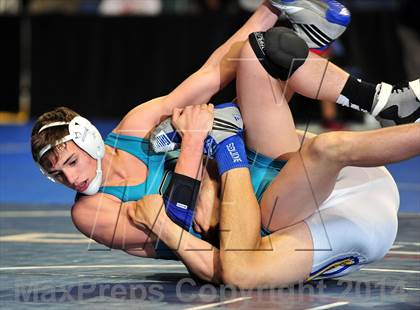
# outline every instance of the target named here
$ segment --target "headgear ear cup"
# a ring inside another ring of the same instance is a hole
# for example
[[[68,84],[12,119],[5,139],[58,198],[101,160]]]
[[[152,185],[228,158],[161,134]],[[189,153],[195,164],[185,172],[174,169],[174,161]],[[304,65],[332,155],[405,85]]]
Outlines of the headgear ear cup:
[[[80,116],[77,116],[70,122],[69,127],[69,132],[74,136],[73,140],[78,146],[89,154],[93,158],[97,160],[97,167],[96,174],[95,178],[91,181],[87,189],[83,193],[88,195],[92,195],[98,192],[102,181],[102,177],[101,160],[105,153],[105,148],[103,140],[99,132],[96,127],[91,124],[87,119]]]
[[[80,116],[77,116],[70,122],[69,127],[69,131],[73,136],[73,141],[82,149],[88,153],[91,157],[95,159],[99,159],[103,158],[105,152],[105,148],[103,140],[99,132],[96,127],[91,124],[88,120]]]
[[[45,129],[51,127],[68,125],[69,129],[69,134],[61,139],[57,140],[54,144],[50,144],[41,149],[38,155],[38,164],[42,173],[55,183],[54,178],[43,169],[39,163],[39,161],[44,154],[53,147],[71,140],[79,147],[97,161],[96,176],[90,183],[87,189],[82,193],[89,195],[92,195],[98,192],[102,181],[102,177],[101,160],[105,153],[105,147],[104,142],[97,128],[90,123],[87,119],[80,116],[77,116],[68,123],[64,122],[54,122],[44,126],[37,132],[39,133]]]

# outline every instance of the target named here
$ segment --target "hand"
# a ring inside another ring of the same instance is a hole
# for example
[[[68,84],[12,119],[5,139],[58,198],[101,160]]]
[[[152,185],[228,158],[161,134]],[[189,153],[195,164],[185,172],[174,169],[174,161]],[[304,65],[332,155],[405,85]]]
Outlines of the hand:
[[[173,112],[172,119],[172,123],[178,131],[182,137],[183,141],[188,140],[203,142],[206,137],[211,130],[213,125],[213,121],[214,107],[212,104],[202,104],[200,105],[194,105],[188,106],[183,109],[175,108]]]
[[[128,209],[128,215],[131,219],[135,225],[141,226],[145,226],[151,230],[152,230],[157,221],[166,217],[167,217],[163,204],[164,204],[162,197],[159,195],[155,194],[153,195],[146,195],[141,199],[137,201],[135,205],[133,203]]]

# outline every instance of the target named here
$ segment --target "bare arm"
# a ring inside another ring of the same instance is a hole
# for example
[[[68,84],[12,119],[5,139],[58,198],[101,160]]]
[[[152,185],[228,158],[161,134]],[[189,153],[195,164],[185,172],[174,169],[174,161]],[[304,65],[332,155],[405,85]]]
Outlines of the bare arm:
[[[205,281],[216,283],[220,283],[219,256],[219,250],[207,242],[196,237],[181,228],[174,223],[166,216],[165,212],[161,212],[162,214],[155,223],[152,230],[155,232],[159,232],[160,239],[170,248],[175,250],[177,254],[190,272]]]
[[[144,197],[137,205],[137,209],[141,208],[143,213],[150,214],[144,219],[149,219],[144,222],[163,242],[177,253],[190,271],[190,272],[207,281],[215,281],[214,271],[215,261],[219,257],[214,254],[214,249],[206,242],[194,237],[170,220],[167,216],[160,196]],[[213,123],[213,105],[204,105],[189,106],[183,109],[175,109],[172,119],[174,125],[182,137],[181,151],[174,172],[187,176],[191,178],[201,180],[202,171],[202,161],[204,140],[211,128]],[[148,213],[155,211],[155,216]],[[139,219],[133,219],[135,223]]]
[[[174,108],[180,108],[190,105],[207,103],[211,97],[235,78],[239,55],[242,47],[251,32],[266,30],[274,25],[278,18],[278,11],[272,9],[269,4],[265,3],[258,8],[245,24],[222,45],[216,49],[202,67],[185,80],[167,96],[158,98],[141,105],[132,110],[125,118],[119,127],[130,130],[131,129],[138,130],[140,125],[143,132],[148,132],[162,120],[171,115]]]
[[[205,158],[204,163],[206,164],[203,170],[203,173],[200,190],[198,196],[194,216],[194,230],[205,236],[209,229],[213,229],[219,224],[220,184],[220,179],[217,170],[217,166],[215,162]]]
[[[172,118],[172,122],[182,138],[181,149],[174,172],[180,174],[187,176],[194,179],[201,180],[202,172],[202,162],[204,141],[212,127],[213,121],[214,105],[201,104],[203,105],[189,106],[183,109],[175,108]]]
[[[147,195],[138,201],[136,205],[130,205],[128,209],[128,214],[133,224],[139,227],[147,226],[161,240],[178,255],[191,273],[204,280],[218,283],[220,282],[219,269],[219,251],[206,241],[197,238],[186,231],[170,220],[166,214],[164,209],[163,200],[160,195]]]
[[[123,204],[115,199],[109,198],[108,195],[100,194],[96,194],[98,195],[82,197],[73,207],[71,211],[72,219],[74,224],[79,231],[87,237],[92,239],[99,243],[111,248],[123,250],[133,255],[144,257],[155,257],[154,244],[155,240],[153,235],[150,232],[136,226],[128,219],[127,211],[130,203]],[[135,202],[130,202],[133,207]]]

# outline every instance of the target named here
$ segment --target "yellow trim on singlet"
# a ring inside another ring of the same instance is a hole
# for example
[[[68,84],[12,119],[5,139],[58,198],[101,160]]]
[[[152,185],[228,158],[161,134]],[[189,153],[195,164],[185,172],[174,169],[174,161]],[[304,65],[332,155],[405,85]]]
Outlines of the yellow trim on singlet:
[[[342,266],[350,266],[355,264],[355,260],[351,258],[347,258],[340,261],[338,261],[328,265],[313,275],[309,277],[306,281],[307,282],[311,281],[317,277],[320,276],[326,272],[335,268]]]

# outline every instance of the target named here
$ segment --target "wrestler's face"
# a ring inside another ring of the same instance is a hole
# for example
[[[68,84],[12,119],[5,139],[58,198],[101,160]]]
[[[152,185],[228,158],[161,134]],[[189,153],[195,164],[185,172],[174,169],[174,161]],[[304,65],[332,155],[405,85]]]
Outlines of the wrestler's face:
[[[79,192],[86,190],[91,181],[96,177],[96,161],[84,151],[76,145],[72,140],[56,147],[57,152],[50,152],[46,165],[45,170],[58,182],[70,188]]]

